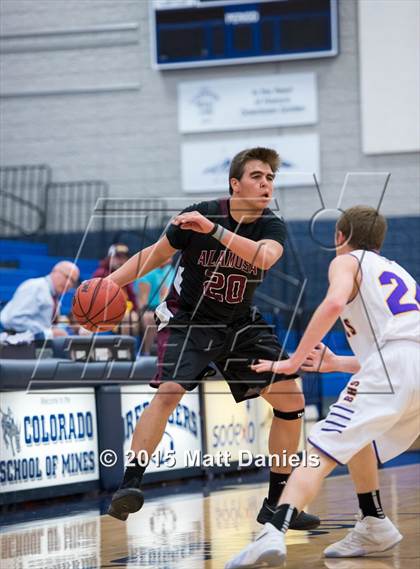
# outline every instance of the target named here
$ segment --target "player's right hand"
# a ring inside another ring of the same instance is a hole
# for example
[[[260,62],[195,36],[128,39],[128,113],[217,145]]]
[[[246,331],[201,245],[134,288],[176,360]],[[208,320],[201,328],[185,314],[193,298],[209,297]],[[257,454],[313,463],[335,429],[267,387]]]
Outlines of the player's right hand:
[[[191,230],[200,233],[209,233],[214,227],[214,223],[197,211],[193,211],[189,212],[185,212],[178,215],[172,220],[172,224],[178,226],[182,229],[187,230]]]
[[[334,364],[336,356],[327,346],[322,343],[319,343],[306,358],[305,362],[301,365],[301,369],[306,372],[317,372],[326,373],[334,371],[336,367]]]

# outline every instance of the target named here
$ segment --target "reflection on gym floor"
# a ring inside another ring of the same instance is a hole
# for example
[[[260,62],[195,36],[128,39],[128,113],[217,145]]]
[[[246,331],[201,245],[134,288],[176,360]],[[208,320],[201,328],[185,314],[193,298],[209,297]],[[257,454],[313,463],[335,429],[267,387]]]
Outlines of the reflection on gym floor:
[[[0,536],[1,556],[1,569],[45,568],[54,569],[80,569],[136,567],[167,569],[221,569],[229,558],[257,535],[261,528],[255,519],[267,487],[261,484],[241,484],[230,486],[204,497],[202,493],[180,494],[148,499],[140,512],[130,516],[126,523],[101,514],[99,507],[80,513],[3,526]],[[332,477],[327,480],[323,492],[310,509],[322,516],[322,527],[312,532],[289,532],[287,540],[289,555],[285,566],[289,569],[321,568],[338,569],[409,569],[419,567],[418,543],[419,533],[419,496],[417,487],[420,474],[419,464],[381,471],[382,496],[387,512],[405,536],[401,546],[373,558],[355,559],[323,559],[322,552],[327,545],[341,538],[353,524],[357,507],[349,476]]]

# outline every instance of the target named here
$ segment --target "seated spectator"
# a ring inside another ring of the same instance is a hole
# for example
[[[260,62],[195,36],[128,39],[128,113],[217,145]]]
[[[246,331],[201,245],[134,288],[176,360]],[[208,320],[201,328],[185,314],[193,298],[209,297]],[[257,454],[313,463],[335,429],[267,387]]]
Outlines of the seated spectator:
[[[150,355],[151,350],[157,331],[154,318],[154,312],[157,307],[166,297],[175,276],[175,270],[170,261],[169,261],[149,273],[135,282],[135,286],[138,292],[138,303],[141,315],[141,327],[143,332],[142,351],[143,355]]]
[[[66,331],[61,327],[55,325],[59,315],[59,298],[70,289],[78,285],[80,271],[76,265],[68,261],[63,261],[56,264],[49,275],[37,278],[29,279],[21,283],[10,300],[0,313],[0,323],[5,331],[13,334],[26,332],[32,333],[36,339],[46,339],[54,337],[67,335]]]
[[[99,266],[93,274],[91,278],[105,278],[124,264],[129,259],[129,249],[127,245],[120,243],[110,245],[107,257],[100,261]],[[138,314],[138,305],[136,295],[133,288],[133,284],[130,283],[122,288],[127,297],[127,310],[122,322],[117,328],[118,333],[137,336],[139,331],[138,328],[139,319]]]

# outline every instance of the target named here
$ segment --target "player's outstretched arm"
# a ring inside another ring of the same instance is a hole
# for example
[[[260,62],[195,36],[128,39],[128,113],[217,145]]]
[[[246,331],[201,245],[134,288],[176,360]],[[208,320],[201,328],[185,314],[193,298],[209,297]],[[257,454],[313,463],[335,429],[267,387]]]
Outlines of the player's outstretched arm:
[[[268,270],[280,259],[283,254],[283,248],[281,244],[276,241],[269,239],[264,239],[257,242],[239,235],[224,228],[219,225],[221,235],[214,235],[223,245],[240,257],[251,264],[263,270]],[[178,226],[182,229],[195,231],[199,233],[209,234],[215,229],[215,223],[196,211],[182,213],[176,216],[172,222],[173,224]]]
[[[335,354],[332,350],[322,343],[320,343],[310,352],[300,369],[305,372],[316,372],[325,373],[334,372],[357,373],[360,368],[360,364],[355,356],[342,356]]]
[[[163,236],[161,239],[152,245],[142,250],[133,256],[117,270],[107,277],[115,282],[120,286],[124,286],[138,278],[139,278],[166,262],[173,256],[176,251],[170,244],[166,236]]]
[[[295,352],[290,359],[276,362],[262,361],[250,367],[255,371],[260,372],[271,371],[275,373],[293,374],[298,370],[315,347],[332,327],[343,310],[353,293],[359,268],[357,259],[350,255],[343,255],[337,257],[331,262],[329,272],[330,285],[326,296],[315,312]]]

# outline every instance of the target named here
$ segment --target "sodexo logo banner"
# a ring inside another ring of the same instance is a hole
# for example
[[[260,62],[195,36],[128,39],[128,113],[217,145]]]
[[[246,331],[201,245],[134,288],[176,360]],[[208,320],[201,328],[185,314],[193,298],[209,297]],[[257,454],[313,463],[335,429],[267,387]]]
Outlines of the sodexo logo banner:
[[[247,400],[239,404],[235,402],[225,382],[221,381],[206,382],[205,388],[206,429],[207,452],[215,455],[220,452],[229,453],[230,461],[237,461],[239,457],[239,451],[249,450],[253,455],[259,451],[258,424],[258,407],[256,399]]]
[[[46,392],[11,392],[2,394],[0,409],[1,417],[1,444],[2,450],[0,464],[0,493],[94,480],[99,479],[97,430],[95,397],[93,388],[78,388],[80,389],[53,390]]]

